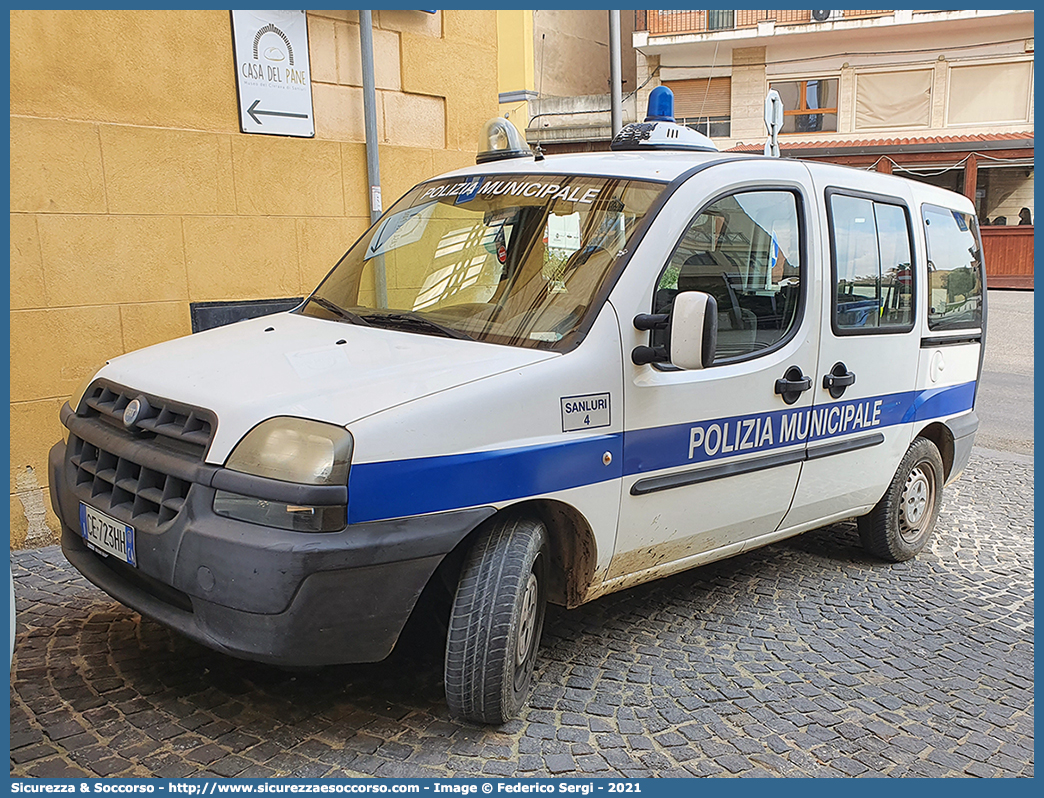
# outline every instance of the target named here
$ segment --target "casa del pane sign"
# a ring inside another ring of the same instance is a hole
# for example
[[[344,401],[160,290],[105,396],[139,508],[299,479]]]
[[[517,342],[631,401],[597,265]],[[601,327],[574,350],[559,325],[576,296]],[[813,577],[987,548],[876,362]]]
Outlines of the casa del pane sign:
[[[246,133],[304,137],[315,137],[312,100],[306,12],[294,10],[232,10],[231,14],[240,124],[241,130]]]

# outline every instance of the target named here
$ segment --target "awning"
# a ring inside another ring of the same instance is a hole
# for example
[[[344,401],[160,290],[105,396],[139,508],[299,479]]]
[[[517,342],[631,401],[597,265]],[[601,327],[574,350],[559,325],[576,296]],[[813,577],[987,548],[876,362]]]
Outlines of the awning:
[[[817,157],[843,157],[909,154],[945,155],[950,158],[955,153],[1014,151],[1027,158],[1033,158],[1034,135],[1033,131],[1011,133],[979,134],[913,137],[861,139],[845,139],[825,140],[821,138],[800,140],[782,136],[779,142],[781,154],[804,158]],[[760,153],[764,151],[764,141],[750,144],[738,144],[727,151]]]

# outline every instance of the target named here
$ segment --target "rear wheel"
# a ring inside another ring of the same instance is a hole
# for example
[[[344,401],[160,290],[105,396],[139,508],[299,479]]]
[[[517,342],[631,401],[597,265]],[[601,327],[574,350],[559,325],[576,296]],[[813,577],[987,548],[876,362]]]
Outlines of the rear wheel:
[[[501,724],[516,716],[529,692],[543,624],[547,590],[547,539],[543,524],[529,518],[507,518],[496,521],[478,537],[468,554],[462,569],[450,616],[445,659],[445,687],[448,706],[454,716],[482,723]]]
[[[938,515],[943,483],[943,462],[936,445],[926,438],[918,437],[912,443],[902,461],[886,493],[872,511],[859,519],[859,531],[862,544],[872,554],[892,562],[899,562],[914,558],[924,547],[932,535]]]

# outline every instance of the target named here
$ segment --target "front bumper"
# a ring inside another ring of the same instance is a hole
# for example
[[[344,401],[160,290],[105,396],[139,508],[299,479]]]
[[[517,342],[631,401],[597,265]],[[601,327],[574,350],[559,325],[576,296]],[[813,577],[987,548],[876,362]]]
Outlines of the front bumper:
[[[137,568],[89,550],[79,532],[79,503],[92,504],[90,483],[77,483],[76,470],[68,464],[65,443],[57,443],[49,454],[51,502],[62,522],[62,549],[67,558],[88,580],[125,605],[205,645],[237,657],[287,666],[308,666],[379,661],[390,653],[423,588],[442,559],[471,531],[495,511],[488,507],[353,525],[338,533],[307,533],[279,530],[217,516],[213,511],[214,486],[192,483],[175,518],[159,524],[136,524],[129,505],[99,508],[136,528]]]

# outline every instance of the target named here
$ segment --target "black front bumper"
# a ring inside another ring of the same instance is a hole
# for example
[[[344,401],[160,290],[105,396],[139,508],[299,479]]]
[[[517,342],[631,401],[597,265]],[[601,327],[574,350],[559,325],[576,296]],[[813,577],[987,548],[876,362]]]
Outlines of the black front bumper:
[[[75,470],[67,465],[65,443],[59,443],[49,452],[51,502],[62,523],[62,549],[69,562],[91,582],[122,603],[204,645],[238,657],[281,665],[306,666],[380,661],[390,653],[423,588],[440,562],[466,535],[495,511],[488,507],[352,525],[337,533],[307,533],[279,530],[217,516],[212,510],[215,487],[193,483],[176,518],[160,526],[137,525],[128,508],[100,508],[136,528],[137,568],[89,550],[79,532],[79,503],[91,504],[90,485],[76,484]]]

